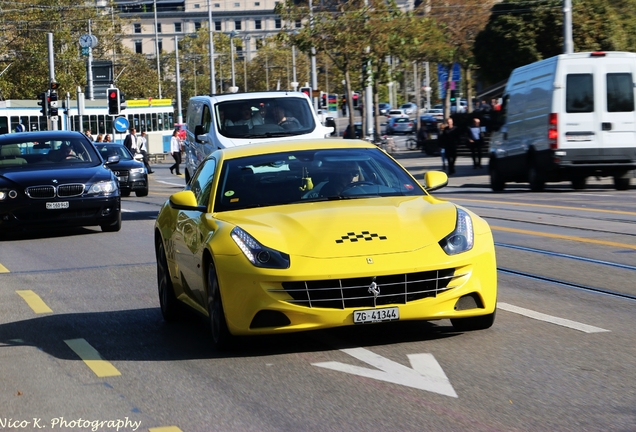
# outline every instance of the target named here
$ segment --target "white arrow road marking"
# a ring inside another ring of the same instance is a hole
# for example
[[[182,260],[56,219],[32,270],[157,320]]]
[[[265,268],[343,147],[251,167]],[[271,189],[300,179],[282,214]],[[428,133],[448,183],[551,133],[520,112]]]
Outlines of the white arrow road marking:
[[[609,332],[611,330],[608,330],[588,325],[562,318],[556,317],[531,310],[515,306],[510,304],[498,302],[497,304],[497,308],[510,312],[516,313],[524,316],[543,321],[581,331],[587,333]]]
[[[381,370],[365,368],[338,362],[330,362],[312,363],[312,365],[365,377],[433,392],[452,397],[458,397],[441,367],[432,354],[423,353],[406,355],[410,361],[412,369],[383,357],[363,348],[342,349],[341,351]]]

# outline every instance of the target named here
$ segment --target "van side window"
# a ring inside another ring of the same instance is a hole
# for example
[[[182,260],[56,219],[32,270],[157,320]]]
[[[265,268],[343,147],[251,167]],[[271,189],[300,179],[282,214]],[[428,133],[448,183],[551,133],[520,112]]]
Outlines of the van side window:
[[[209,107],[206,105],[204,105],[203,110],[202,117],[203,133],[209,133],[211,129],[211,113]]]
[[[583,113],[594,112],[593,74],[568,74],[566,80],[566,113]]]
[[[607,112],[634,112],[634,91],[632,75],[629,73],[607,73]]]

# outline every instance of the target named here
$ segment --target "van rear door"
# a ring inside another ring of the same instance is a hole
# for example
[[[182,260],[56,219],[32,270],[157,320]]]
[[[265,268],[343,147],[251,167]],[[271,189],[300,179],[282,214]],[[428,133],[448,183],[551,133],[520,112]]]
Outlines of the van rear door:
[[[634,79],[632,71],[633,60],[619,56],[607,56],[592,54],[589,58],[568,59],[562,63],[565,76],[565,109],[561,111],[563,117],[559,122],[560,135],[559,148],[566,149],[577,149],[576,154],[568,153],[577,161],[582,162],[590,160],[597,162],[613,160],[617,153],[614,149],[636,146],[636,114],[634,104]]]

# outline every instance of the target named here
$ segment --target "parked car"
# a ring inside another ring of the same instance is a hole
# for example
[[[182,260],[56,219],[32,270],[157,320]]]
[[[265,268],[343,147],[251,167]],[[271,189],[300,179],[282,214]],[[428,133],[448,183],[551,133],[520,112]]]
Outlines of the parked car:
[[[351,134],[351,129],[349,125],[348,124],[344,131],[343,134],[343,138],[346,139],[359,139],[363,137],[362,124],[362,122],[355,122],[354,124],[354,128],[355,134]]]
[[[392,109],[387,112],[387,119],[389,119],[393,117],[408,117],[404,111],[405,110],[399,109]]]
[[[424,115],[430,116],[434,118],[439,121],[443,121],[444,117],[444,113],[442,108],[432,108],[427,111]]]
[[[116,177],[106,166],[119,162],[118,156],[103,159],[90,140],[81,132],[55,131],[42,131],[0,135],[0,234],[5,234],[21,228],[45,227],[51,229],[62,227],[100,226],[103,231],[119,231],[121,227],[120,191]]]
[[[415,103],[409,102],[408,103],[402,104],[400,107],[401,111],[402,109],[406,115],[409,115],[416,114],[417,110],[417,106]]]
[[[389,110],[391,109],[391,105],[389,103],[383,102],[378,104],[378,108],[380,116],[381,115],[386,115]]]
[[[134,191],[137,197],[144,197],[148,195],[149,191],[148,173],[142,161],[135,158],[123,144],[115,143],[101,143],[94,143],[99,152],[105,160],[112,156],[119,156],[119,162],[107,165],[116,175],[119,183],[121,196],[126,197]],[[138,157],[141,158],[141,153]]]
[[[415,122],[407,117],[393,117],[387,122],[386,129],[386,134],[389,135],[397,133],[407,134],[415,132]]]
[[[444,172],[430,171],[423,176],[422,184],[383,150],[363,140],[308,139],[254,144],[217,150],[204,160],[186,189],[170,196],[159,212],[155,223],[154,238],[160,311],[167,322],[179,319],[182,303],[207,316],[216,349],[230,347],[233,337],[304,331],[356,325],[382,325],[387,322],[448,319],[457,331],[487,329],[494,323],[497,298],[497,269],[492,233],[485,219],[450,201],[430,198],[429,193],[445,186],[449,180]]]

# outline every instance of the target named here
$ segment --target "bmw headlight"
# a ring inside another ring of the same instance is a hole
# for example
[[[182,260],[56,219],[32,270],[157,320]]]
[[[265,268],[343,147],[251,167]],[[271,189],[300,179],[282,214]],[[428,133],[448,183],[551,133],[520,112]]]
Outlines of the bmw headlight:
[[[447,255],[453,255],[465,252],[472,249],[474,242],[474,236],[472,220],[467,212],[461,209],[457,208],[457,220],[455,230],[448,235],[439,242],[440,245]]]
[[[290,267],[290,259],[289,255],[275,250],[262,245],[250,235],[239,227],[235,227],[231,232],[231,236],[245,256],[255,267],[285,269]]]
[[[117,191],[118,187],[117,182],[108,180],[110,181],[103,181],[95,183],[89,188],[88,194],[110,195]]]
[[[145,169],[146,168],[140,167],[142,168],[134,168],[130,169],[130,173],[132,174],[137,173],[144,173]]]

